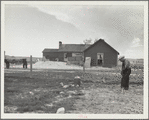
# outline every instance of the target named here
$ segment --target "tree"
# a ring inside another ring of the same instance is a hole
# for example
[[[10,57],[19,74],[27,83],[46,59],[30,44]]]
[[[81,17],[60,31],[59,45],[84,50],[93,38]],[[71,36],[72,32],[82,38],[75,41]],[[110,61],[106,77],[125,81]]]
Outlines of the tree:
[[[91,39],[86,39],[83,41],[85,45],[86,44],[92,44],[92,39],[90,38]]]

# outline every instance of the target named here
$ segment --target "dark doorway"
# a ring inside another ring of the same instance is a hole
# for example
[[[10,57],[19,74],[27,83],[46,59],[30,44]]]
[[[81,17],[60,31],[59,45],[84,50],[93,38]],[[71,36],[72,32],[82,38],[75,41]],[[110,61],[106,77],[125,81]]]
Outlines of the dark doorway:
[[[103,53],[97,53],[97,64],[98,66],[102,66],[103,64]]]

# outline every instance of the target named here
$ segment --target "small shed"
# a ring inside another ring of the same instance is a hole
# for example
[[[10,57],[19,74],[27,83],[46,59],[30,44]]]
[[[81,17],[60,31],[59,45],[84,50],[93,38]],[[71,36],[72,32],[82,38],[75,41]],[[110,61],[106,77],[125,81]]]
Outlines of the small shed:
[[[97,41],[96,42],[86,49],[84,51],[84,58],[89,57],[91,58],[91,66],[97,66],[110,67],[117,66],[118,58],[119,53],[112,47],[108,44],[102,39],[101,39]]]

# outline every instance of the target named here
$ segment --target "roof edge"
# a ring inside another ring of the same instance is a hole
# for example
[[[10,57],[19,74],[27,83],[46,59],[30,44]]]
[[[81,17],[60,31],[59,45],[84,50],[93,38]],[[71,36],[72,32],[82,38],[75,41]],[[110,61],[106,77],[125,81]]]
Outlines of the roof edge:
[[[84,52],[92,47],[99,42],[102,41],[115,51],[118,53],[119,56],[119,52],[116,50],[114,48],[104,41],[104,39],[100,39],[93,44],[83,51]]]

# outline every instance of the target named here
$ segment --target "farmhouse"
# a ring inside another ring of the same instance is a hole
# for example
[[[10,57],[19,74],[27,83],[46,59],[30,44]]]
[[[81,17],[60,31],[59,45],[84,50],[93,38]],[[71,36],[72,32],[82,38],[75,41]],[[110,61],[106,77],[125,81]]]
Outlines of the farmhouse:
[[[90,65],[93,66],[97,66],[110,67],[115,66],[117,65],[117,61],[119,53],[102,39],[97,40],[95,43],[91,45],[87,44],[62,44],[61,40],[59,43],[59,49],[47,49],[47,48],[42,51],[43,53],[43,57],[52,61],[58,60],[61,61],[65,61],[73,63],[79,63],[81,64],[86,58],[90,58],[91,60]]]

